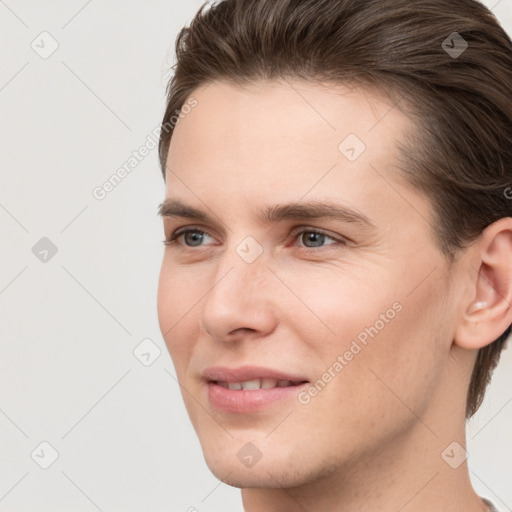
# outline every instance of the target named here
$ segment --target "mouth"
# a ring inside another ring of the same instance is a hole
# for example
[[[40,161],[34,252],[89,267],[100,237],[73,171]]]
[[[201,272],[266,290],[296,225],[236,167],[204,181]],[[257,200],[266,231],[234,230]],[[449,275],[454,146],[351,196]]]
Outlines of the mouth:
[[[227,389],[234,390],[247,390],[270,389],[278,387],[288,387],[297,386],[307,382],[305,381],[294,382],[289,380],[278,380],[270,378],[264,378],[260,379],[254,379],[240,382],[210,381],[211,382]]]
[[[230,413],[245,413],[258,412],[286,399],[290,399],[309,384],[308,380],[302,376],[290,375],[277,370],[261,367],[245,366],[237,368],[217,367],[209,368],[203,372],[202,376],[208,388],[208,401],[217,410]]]

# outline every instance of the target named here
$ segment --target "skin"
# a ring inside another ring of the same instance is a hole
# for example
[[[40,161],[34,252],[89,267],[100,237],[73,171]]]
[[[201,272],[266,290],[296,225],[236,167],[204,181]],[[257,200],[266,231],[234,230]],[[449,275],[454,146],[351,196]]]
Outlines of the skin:
[[[397,141],[414,126],[402,112],[376,91],[298,82],[262,82],[243,88],[219,80],[192,93],[198,105],[177,124],[172,138],[166,172],[166,195],[209,213],[215,220],[207,223],[185,218],[164,217],[164,232],[168,240],[177,228],[189,225],[205,233],[199,244],[185,234],[165,247],[158,292],[158,319],[182,389],[184,402],[211,471],[227,484],[241,488],[245,511],[417,511],[474,512],[488,509],[471,488],[466,462],[454,470],[440,456],[454,440],[465,447],[465,400],[477,349],[495,340],[512,321],[511,302],[512,218],[502,219],[488,228],[452,265],[436,246],[432,233],[433,218],[430,201],[402,180],[397,169]],[[220,412],[211,405],[201,371],[212,365],[240,366],[245,364],[265,366],[300,375],[314,383],[330,368],[335,377],[305,405],[293,397],[251,415]],[[310,201],[333,201],[364,214],[375,225],[371,229],[335,219],[285,220],[271,224],[256,220],[256,210],[268,205]],[[353,340],[397,303],[402,307],[338,373],[331,369],[338,356],[349,350]],[[364,142],[366,149],[355,161],[349,161],[337,147],[351,132]],[[253,263],[246,263],[235,250],[248,235],[253,237],[264,251]],[[236,455],[250,441],[261,453],[261,460],[247,468]],[[322,230],[328,237],[311,240],[307,229]],[[474,311],[477,302],[488,304]]]

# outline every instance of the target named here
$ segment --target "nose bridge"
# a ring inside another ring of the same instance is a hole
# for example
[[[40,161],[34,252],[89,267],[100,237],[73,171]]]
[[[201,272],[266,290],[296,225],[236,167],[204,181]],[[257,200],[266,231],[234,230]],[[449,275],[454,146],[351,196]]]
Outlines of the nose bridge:
[[[275,309],[272,305],[272,274],[267,267],[262,247],[254,240],[245,239],[235,247],[227,248],[218,258],[210,289],[204,300],[202,315],[203,325],[207,332],[219,339],[223,339],[236,329],[249,329],[265,332],[273,329],[275,321]]]
[[[265,290],[268,285],[268,278],[271,273],[266,266],[267,262],[267,258],[262,245],[253,236],[246,236],[243,240],[235,245],[227,246],[224,252],[219,256],[218,263],[215,274],[215,283],[219,284],[219,292],[223,287],[227,287],[233,291],[241,291],[246,293],[240,294],[240,298],[246,297],[254,301],[260,294],[264,294]]]

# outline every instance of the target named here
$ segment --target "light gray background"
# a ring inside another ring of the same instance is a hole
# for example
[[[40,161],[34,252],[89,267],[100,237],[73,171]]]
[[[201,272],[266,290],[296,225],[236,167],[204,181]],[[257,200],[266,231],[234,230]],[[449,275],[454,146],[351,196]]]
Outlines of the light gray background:
[[[180,27],[191,20],[201,1],[82,0],[38,1],[0,0],[1,73],[0,78],[0,234],[2,242],[0,273],[1,356],[0,407],[1,450],[0,465],[0,508],[1,512],[188,511],[242,511],[240,491],[221,483],[209,472],[182,403],[172,364],[159,330],[156,311],[157,280],[163,249],[163,232],[156,212],[165,192],[154,148],[102,201],[92,196],[94,188],[102,185],[158,127],[164,109],[166,72],[174,60],[174,40]],[[468,431],[471,476],[477,492],[494,500],[502,510],[512,510],[512,442],[512,350],[507,349],[485,401]],[[512,34],[512,0],[485,2]],[[53,257],[40,246],[33,254],[32,247],[45,236],[58,248]],[[142,350],[147,367],[134,356],[133,350],[147,338]],[[46,470],[39,466],[51,463],[52,450],[41,442],[47,441],[59,456]],[[47,59],[39,56],[52,49],[52,44],[59,47]]]

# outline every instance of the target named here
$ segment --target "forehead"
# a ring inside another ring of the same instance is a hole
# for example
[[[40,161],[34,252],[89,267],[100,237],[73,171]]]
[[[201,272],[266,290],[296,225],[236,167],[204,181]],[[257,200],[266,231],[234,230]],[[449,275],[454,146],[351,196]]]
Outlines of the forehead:
[[[257,82],[241,87],[230,82],[218,81],[200,87],[193,92],[197,105],[193,110],[184,115],[175,129],[171,143],[171,148],[193,132],[197,142],[201,142],[213,154],[217,154],[216,146],[223,156],[229,150],[276,150],[284,145],[303,142],[312,148],[319,146],[319,139],[325,140],[336,154],[339,142],[350,133],[355,134],[368,145],[373,145],[386,135],[384,143],[388,145],[394,134],[400,132],[408,120],[380,90],[337,84],[325,84],[286,80],[281,82]],[[265,142],[265,149],[257,145]],[[384,126],[378,126],[385,120]]]
[[[412,122],[383,94],[375,90],[338,85],[316,84],[301,81],[259,82],[243,87],[220,81],[196,89],[191,96],[198,104],[181,118],[171,140],[167,164],[167,195],[188,200],[198,206],[202,200],[216,203],[217,208],[244,206],[262,202],[273,203],[297,201],[305,197],[321,200],[325,196],[360,210],[367,208],[376,215],[383,214],[378,210],[405,201],[397,191],[400,180],[396,169],[397,145]]]
[[[375,153],[384,150],[391,156],[395,140],[400,137],[409,120],[379,91],[340,85],[313,83],[287,80],[283,82],[258,82],[242,87],[229,82],[219,81],[198,88],[191,94],[198,105],[183,115],[174,131],[170,146],[169,156],[175,165],[190,162],[196,163],[206,157],[211,164],[238,161],[246,167],[252,168],[269,157],[278,164],[304,159],[309,160],[330,158],[336,161],[344,153],[340,144],[351,134],[354,141],[360,141],[356,150]],[[264,162],[267,169],[273,166],[268,162]],[[358,166],[353,159],[351,167]]]

